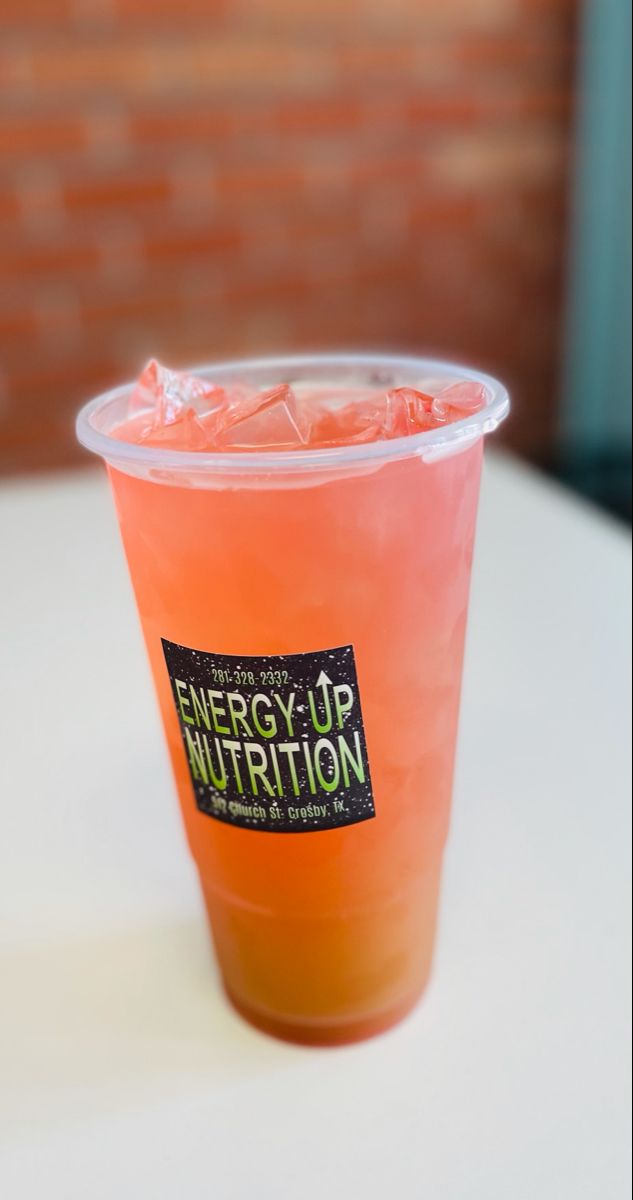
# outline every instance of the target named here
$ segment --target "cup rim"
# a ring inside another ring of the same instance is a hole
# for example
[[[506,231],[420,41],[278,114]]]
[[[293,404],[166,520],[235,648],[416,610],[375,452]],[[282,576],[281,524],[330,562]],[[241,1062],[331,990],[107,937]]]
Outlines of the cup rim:
[[[111,464],[164,471],[205,472],[237,474],[322,471],[357,464],[416,456],[428,461],[465,448],[480,437],[494,431],[509,413],[510,401],[506,387],[487,373],[449,361],[410,355],[367,353],[316,353],[296,355],[277,355],[212,362],[188,369],[188,373],[218,381],[241,372],[278,371],[280,381],[292,383],[292,375],[311,368],[339,370],[392,371],[412,378],[395,386],[415,386],[416,375],[436,375],[483,383],[487,393],[487,402],[481,410],[442,427],[394,439],[324,448],[292,450],[190,451],[150,446],[124,441],[98,429],[94,421],[107,407],[131,392],[137,382],[125,383],[100,394],[80,408],[76,421],[76,435],[82,445]]]

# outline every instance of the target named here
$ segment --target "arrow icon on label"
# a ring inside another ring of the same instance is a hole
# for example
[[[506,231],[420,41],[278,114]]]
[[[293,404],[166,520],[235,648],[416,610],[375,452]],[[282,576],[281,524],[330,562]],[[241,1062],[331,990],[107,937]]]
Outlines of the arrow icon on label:
[[[319,733],[327,733],[332,727],[332,712],[328,688],[333,683],[327,675],[325,671],[321,670],[315,685],[315,692],[308,690],[308,701],[313,727]],[[320,687],[322,690],[322,705],[325,719],[321,721],[317,712],[317,703],[315,700],[316,689]]]

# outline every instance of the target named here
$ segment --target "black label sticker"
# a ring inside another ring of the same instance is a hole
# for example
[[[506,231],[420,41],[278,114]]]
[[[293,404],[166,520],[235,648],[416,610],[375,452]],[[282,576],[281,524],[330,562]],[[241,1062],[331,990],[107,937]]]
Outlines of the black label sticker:
[[[277,656],[228,656],[194,650],[162,639],[162,643],[198,810],[228,824],[267,832],[294,833],[330,829],[367,820],[375,815],[353,648],[346,646],[316,652]]]

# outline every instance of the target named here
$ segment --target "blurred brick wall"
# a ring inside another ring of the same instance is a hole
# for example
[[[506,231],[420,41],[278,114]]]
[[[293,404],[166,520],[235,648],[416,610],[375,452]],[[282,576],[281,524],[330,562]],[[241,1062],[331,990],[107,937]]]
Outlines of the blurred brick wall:
[[[71,420],[78,403],[102,386],[130,377],[150,353],[176,366],[228,354],[320,346],[389,347],[441,352],[489,367],[507,379],[515,391],[515,416],[507,437],[535,458],[548,451],[556,390],[575,8],[568,0],[1,0],[0,239],[1,277],[0,463],[5,470],[60,464],[77,458]]]

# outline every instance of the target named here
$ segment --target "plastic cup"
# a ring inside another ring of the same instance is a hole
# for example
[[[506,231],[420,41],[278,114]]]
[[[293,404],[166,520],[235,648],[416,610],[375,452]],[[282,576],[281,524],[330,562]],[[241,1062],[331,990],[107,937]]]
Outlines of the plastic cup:
[[[107,463],[190,846],[198,871],[224,986],[233,1005],[254,1025],[283,1038],[305,1043],[334,1044],[362,1039],[390,1027],[413,1007],[428,982],[434,944],[443,851],[448,828],[471,566],[484,434],[494,430],[510,409],[506,390],[490,377],[451,364],[407,357],[328,355],[216,364],[194,372],[221,384],[237,379],[265,388],[282,381],[378,387],[443,385],[458,379],[479,380],[488,391],[485,409],[452,424],[407,438],[321,450],[203,453],[144,447],[111,436],[127,416],[130,385],[116,389],[87,404],[78,417],[78,439]]]

